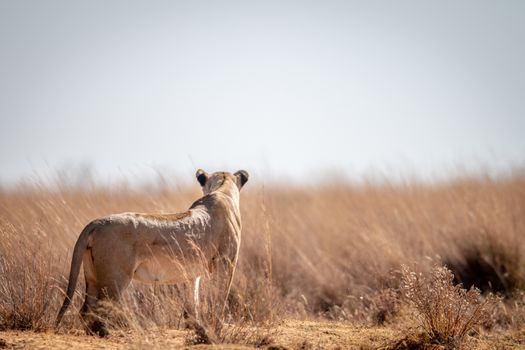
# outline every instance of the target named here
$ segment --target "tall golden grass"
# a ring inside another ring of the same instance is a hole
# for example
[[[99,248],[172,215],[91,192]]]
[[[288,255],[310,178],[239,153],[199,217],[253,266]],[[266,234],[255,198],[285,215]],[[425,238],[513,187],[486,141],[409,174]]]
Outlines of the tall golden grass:
[[[314,186],[262,185],[256,181],[248,184],[241,194],[243,228],[240,258],[230,299],[230,323],[252,322],[263,324],[284,318],[324,318],[364,322],[373,322],[395,313],[396,296],[387,293],[399,287],[400,267],[404,264],[423,268],[445,263],[456,275],[457,282],[485,284],[479,288],[491,287],[511,298],[517,291],[525,289],[525,176],[519,174],[505,178],[465,178],[437,184],[409,183],[402,184],[374,183],[353,184],[340,180]],[[171,188],[165,185],[136,188],[125,185],[110,188],[93,186],[86,190],[64,185],[53,189],[43,186],[22,186],[0,192],[0,328],[31,329],[36,330],[50,328],[63,297],[73,246],[81,230],[92,219],[114,213],[130,211],[147,212],[183,212],[200,194],[198,183],[186,188]],[[116,324],[133,325],[139,329],[157,326],[180,327],[185,293],[169,286],[146,286],[135,283],[127,292]],[[82,328],[78,313],[83,286],[79,284],[73,306],[65,318],[65,330]],[[224,331],[216,337],[228,336]]]

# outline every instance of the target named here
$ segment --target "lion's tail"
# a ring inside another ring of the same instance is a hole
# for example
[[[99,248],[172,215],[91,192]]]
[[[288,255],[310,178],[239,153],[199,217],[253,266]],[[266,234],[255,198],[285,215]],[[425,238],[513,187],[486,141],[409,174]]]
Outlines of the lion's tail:
[[[65,299],[55,321],[55,328],[59,328],[58,327],[67,309],[70,304],[75,290],[78,277],[82,263],[83,255],[87,248],[90,235],[95,229],[98,223],[92,222],[84,228],[79,237],[75,245],[73,253],[70,271],[69,276],[69,280]]]

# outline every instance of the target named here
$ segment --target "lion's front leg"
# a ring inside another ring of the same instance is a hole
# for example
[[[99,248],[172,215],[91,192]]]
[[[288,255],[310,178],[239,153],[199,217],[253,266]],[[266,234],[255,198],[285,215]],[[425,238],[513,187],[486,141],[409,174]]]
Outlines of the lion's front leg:
[[[210,276],[210,285],[211,289],[208,294],[213,298],[209,302],[216,306],[220,318],[223,319],[226,315],[229,308],[228,301],[237,261],[236,256],[233,257],[223,256],[215,259]]]

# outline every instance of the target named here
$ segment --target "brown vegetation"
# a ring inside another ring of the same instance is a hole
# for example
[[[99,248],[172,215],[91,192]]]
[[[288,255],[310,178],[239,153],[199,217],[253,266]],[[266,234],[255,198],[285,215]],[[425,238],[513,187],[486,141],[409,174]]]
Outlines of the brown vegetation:
[[[402,265],[417,266],[426,275],[435,264],[445,264],[468,289],[473,285],[485,291],[492,290],[505,296],[505,300],[490,317],[489,332],[507,331],[517,343],[525,335],[522,291],[525,284],[525,177],[518,175],[505,179],[464,179],[442,184],[353,184],[336,181],[334,185],[322,184],[314,187],[260,186],[253,180],[240,195],[244,227],[240,258],[230,302],[227,319],[214,319],[214,303],[203,304],[203,325],[215,342],[233,342],[262,346],[278,338],[283,319],[339,321],[354,327],[377,325],[400,329],[418,325],[406,310],[406,303],[401,290]],[[56,189],[34,186],[25,186],[0,192],[0,330],[49,330],[62,300],[73,245],[83,227],[92,219],[109,214],[127,211],[148,212],[183,212],[200,194],[198,184],[190,188],[174,189],[164,185],[134,189],[129,187],[80,189],[66,186]],[[146,286],[135,283],[126,293],[124,302],[112,313],[112,327],[142,334],[153,329],[183,329],[182,314],[192,293],[184,286]],[[64,321],[63,333],[78,332],[82,327],[78,312],[83,286],[79,285],[74,303]],[[461,337],[471,337],[467,330]]]
[[[467,290],[458,285],[453,284],[454,275],[445,267],[435,265],[426,276],[419,272],[411,271],[408,267],[403,266],[403,276],[401,289],[408,302],[414,309],[416,318],[420,324],[428,343],[441,344],[451,347],[460,347],[468,333],[490,322],[493,312],[499,300],[490,294],[482,298],[478,289],[474,287]]]

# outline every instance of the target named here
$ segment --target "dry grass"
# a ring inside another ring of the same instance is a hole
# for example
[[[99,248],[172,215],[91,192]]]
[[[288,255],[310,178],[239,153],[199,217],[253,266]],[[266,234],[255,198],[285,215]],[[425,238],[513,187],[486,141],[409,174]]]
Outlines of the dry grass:
[[[483,289],[495,287],[508,298],[493,320],[493,329],[508,329],[521,334],[525,320],[519,290],[525,289],[525,177],[517,175],[506,179],[461,179],[437,185],[410,183],[401,185],[383,184],[351,184],[338,181],[313,187],[261,186],[255,181],[248,184],[242,194],[243,235],[240,258],[228,312],[223,318],[228,324],[227,328],[213,318],[213,309],[204,307],[204,320],[217,342],[242,342],[254,345],[264,341],[268,327],[276,328],[282,319],[346,321],[353,325],[392,324],[406,321],[399,289],[401,264],[418,264],[424,270],[436,263],[445,263],[456,275],[456,279],[467,287],[472,283]],[[182,212],[200,195],[197,183],[190,188],[173,188],[160,184],[149,188],[134,189],[127,186],[82,189],[65,186],[53,190],[42,186],[23,186],[13,190],[0,190],[0,329],[20,329],[43,330],[50,328],[62,300],[73,245],[83,227],[92,219],[112,213],[128,211],[151,212]],[[134,284],[127,292],[111,328],[146,333],[154,329],[181,329],[182,313],[188,298],[173,286],[148,286]],[[79,284],[73,306],[65,316],[63,332],[76,332],[82,328],[77,312],[84,287]],[[471,281],[465,281],[466,276],[477,276]]]

